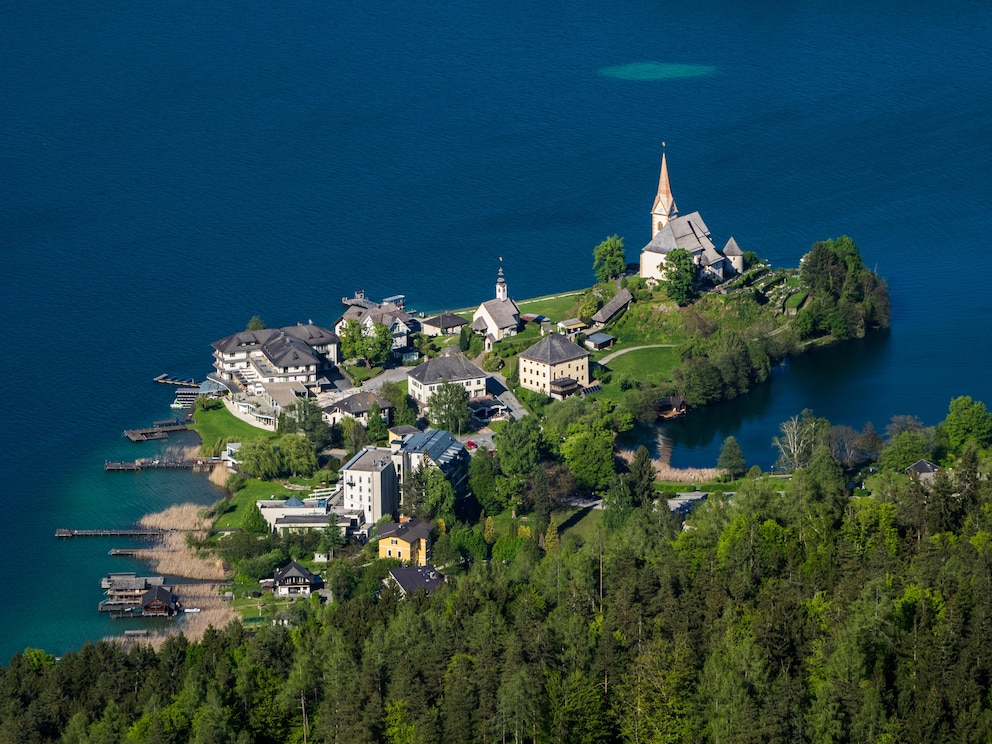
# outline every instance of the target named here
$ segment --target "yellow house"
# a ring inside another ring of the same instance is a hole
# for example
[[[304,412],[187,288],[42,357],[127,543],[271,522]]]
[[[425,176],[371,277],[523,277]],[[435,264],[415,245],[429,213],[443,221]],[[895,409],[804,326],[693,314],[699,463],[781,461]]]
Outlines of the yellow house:
[[[431,543],[430,537],[433,525],[418,518],[414,518],[399,523],[385,522],[380,525],[378,531],[379,558],[391,558],[400,560],[413,565],[426,566],[429,562]]]
[[[539,392],[558,400],[577,392],[589,385],[589,352],[558,333],[549,333],[534,345],[519,355],[519,379],[522,387]]]

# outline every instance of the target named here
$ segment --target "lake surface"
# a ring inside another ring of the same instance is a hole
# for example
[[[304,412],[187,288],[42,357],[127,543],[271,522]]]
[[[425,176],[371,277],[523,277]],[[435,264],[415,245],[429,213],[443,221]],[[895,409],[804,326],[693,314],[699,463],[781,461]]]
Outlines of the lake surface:
[[[157,445],[127,443],[119,432],[169,415],[170,389],[150,382],[161,373],[201,377],[210,369],[210,344],[259,315],[270,325],[336,321],[342,297],[362,288],[373,298],[404,292],[416,308],[441,311],[491,298],[500,255],[512,296],[518,299],[591,284],[591,248],[613,232],[625,237],[630,261],[650,236],[650,213],[664,140],[675,197],[683,213],[699,209],[720,246],[730,237],[779,266],[794,266],[814,241],[847,233],[888,283],[893,299],[892,332],[799,359],[752,396],[702,413],[669,431],[676,465],[713,465],[724,436],[736,435],[750,464],[771,465],[777,424],[806,407],[836,423],[882,428],[893,414],[913,413],[931,425],[944,417],[950,398],[965,394],[992,403],[988,237],[992,204],[992,10],[978,1],[850,3],[763,3],[755,9],[722,0],[666,3],[472,4],[444,2],[390,6],[361,3],[71,3],[0,4],[0,242],[3,248],[5,483],[0,508],[0,554],[9,576],[0,614],[0,661],[29,645],[60,653],[122,628],[96,614],[101,575],[140,567],[106,554],[121,541],[53,539],[55,528],[122,526],[178,500],[212,503],[221,494],[200,476],[170,473],[105,474],[104,459],[149,456]]]

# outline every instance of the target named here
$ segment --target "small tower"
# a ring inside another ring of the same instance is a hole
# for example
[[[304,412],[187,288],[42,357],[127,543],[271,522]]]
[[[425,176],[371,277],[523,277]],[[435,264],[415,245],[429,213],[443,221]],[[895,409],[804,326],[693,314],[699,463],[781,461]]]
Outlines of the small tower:
[[[504,278],[504,274],[502,266],[502,259],[500,256],[500,266],[498,272],[498,277],[496,283],[496,300],[505,301],[508,299],[508,291],[506,282]]]
[[[659,186],[652,210],[652,239],[672,219],[678,215],[678,210],[674,199],[669,181],[667,166],[666,155],[663,148]]]

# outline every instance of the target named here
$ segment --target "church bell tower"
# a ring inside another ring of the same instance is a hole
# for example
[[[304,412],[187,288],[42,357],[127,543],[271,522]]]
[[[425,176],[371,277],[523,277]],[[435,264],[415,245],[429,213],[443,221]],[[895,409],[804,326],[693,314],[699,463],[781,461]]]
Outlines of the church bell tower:
[[[496,283],[496,300],[505,301],[508,299],[508,290],[504,275],[502,264],[502,259],[500,256],[500,266],[498,272],[498,277]]]
[[[652,210],[652,239],[672,219],[678,216],[678,210],[674,199],[669,181],[667,166],[666,155],[663,148],[659,186]]]

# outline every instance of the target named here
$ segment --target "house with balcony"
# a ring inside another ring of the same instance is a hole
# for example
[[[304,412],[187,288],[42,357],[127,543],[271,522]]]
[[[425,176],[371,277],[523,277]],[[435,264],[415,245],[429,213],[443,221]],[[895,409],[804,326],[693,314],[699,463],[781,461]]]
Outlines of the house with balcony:
[[[332,330],[312,324],[273,329],[242,331],[213,342],[215,377],[234,386],[249,395],[263,395],[264,385],[282,383],[298,383],[307,388],[313,387],[321,376],[332,370],[339,361],[339,338]]]
[[[589,359],[590,353],[562,335],[553,332],[546,335],[528,349],[519,355],[519,379],[522,387],[542,393],[556,400],[561,400],[568,396],[579,392],[589,385]]]
[[[295,561],[291,562],[275,571],[273,579],[273,593],[277,596],[308,596],[322,585],[322,581],[318,575],[314,574]]]

